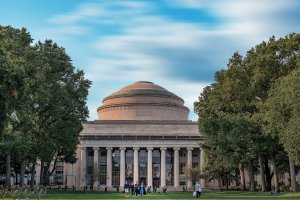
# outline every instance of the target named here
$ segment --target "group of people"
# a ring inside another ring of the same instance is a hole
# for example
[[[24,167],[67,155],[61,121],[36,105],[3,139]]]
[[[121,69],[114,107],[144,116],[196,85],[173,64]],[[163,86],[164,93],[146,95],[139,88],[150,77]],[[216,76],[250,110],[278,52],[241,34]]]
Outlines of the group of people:
[[[153,188],[153,192],[156,192],[156,187],[155,185],[152,189],[152,186],[148,186],[146,187],[142,181],[140,184],[136,183],[137,184],[130,183],[126,181],[124,185],[124,189],[125,195],[127,198],[130,192],[133,197],[133,195],[137,196],[139,195],[141,196],[146,195],[147,191],[149,194]]]

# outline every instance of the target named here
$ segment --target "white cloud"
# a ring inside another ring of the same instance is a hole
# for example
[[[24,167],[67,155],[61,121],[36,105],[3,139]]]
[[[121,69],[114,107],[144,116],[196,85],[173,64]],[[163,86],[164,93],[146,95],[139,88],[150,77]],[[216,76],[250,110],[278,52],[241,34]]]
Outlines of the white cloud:
[[[274,34],[280,34],[280,36],[287,34],[286,30],[292,29],[291,24],[281,20],[283,13],[292,9],[299,6],[299,1],[295,0],[255,0],[257,1],[251,0],[170,0],[166,1],[168,5],[172,7],[176,7],[187,8],[197,10],[204,9],[217,16],[225,21],[223,27],[219,27],[218,30],[226,29],[231,30],[239,35],[244,38],[250,36],[253,41],[259,42],[262,40],[266,39]]]
[[[87,3],[89,4],[84,4],[79,7],[76,11],[67,14],[59,15],[55,16],[50,19],[49,18],[49,22],[57,24],[67,24],[74,23],[80,20],[87,19],[85,18],[97,17],[102,15],[106,15],[108,14],[106,10],[102,8],[102,6],[98,4]]]
[[[201,11],[205,10],[217,18],[221,19],[222,23],[209,26],[195,22],[180,22],[156,11],[156,4],[152,1],[143,2],[139,1],[101,1],[97,3],[92,3],[83,4],[73,11],[65,14],[55,16],[49,20],[53,25],[52,31],[55,36],[67,39],[69,35],[80,34],[87,34],[91,31],[96,31],[95,27],[106,29],[108,25],[118,30],[113,34],[104,34],[97,32],[90,33],[98,35],[96,40],[89,41],[87,53],[82,50],[84,56],[87,61],[85,70],[89,79],[97,83],[113,81],[123,83],[130,83],[141,80],[150,81],[162,86],[185,99],[187,107],[193,112],[193,105],[203,88],[210,83],[200,79],[196,81],[191,78],[197,76],[201,68],[205,71],[209,67],[215,71],[221,67],[226,65],[230,55],[235,51],[245,51],[263,40],[267,39],[274,34],[287,34],[295,29],[290,24],[280,20],[280,15],[295,6],[295,1],[290,0],[284,1],[276,0],[272,1],[264,0],[222,0],[170,0],[166,2],[169,7],[186,8]],[[99,101],[108,94],[101,90],[96,94],[90,94],[89,106],[92,120],[95,115],[95,109],[100,105]],[[116,91],[111,85],[105,83],[105,91]],[[83,21],[85,25],[79,24]],[[120,85],[120,88],[126,85]]]
[[[102,1],[97,3],[88,3],[80,5],[75,11],[65,14],[55,16],[49,19],[49,22],[56,24],[65,24],[76,23],[82,21],[91,22],[95,22],[107,24],[111,24],[116,23],[121,24],[125,22],[128,17],[131,18],[131,17],[135,18],[138,15],[147,12],[152,9],[152,4],[146,2],[128,1]]]
[[[190,114],[194,112],[194,102],[197,101],[199,96],[205,87],[209,85],[211,83],[203,82],[189,82],[177,80],[165,80],[161,79],[158,83],[160,83],[163,87],[165,84],[165,88],[170,91],[184,99],[185,103],[185,107],[186,105],[190,110]],[[190,115],[192,121],[198,120],[197,119],[196,115]]]
[[[37,31],[36,33],[40,36],[39,38],[43,37],[41,38],[50,38],[56,41],[62,41],[66,40],[72,36],[74,37],[75,36],[83,35],[89,32],[89,28],[87,27],[75,25],[67,25],[62,28],[58,27],[49,28],[45,28]]]
[[[161,61],[157,59],[151,59],[149,55],[149,57],[145,57],[139,56],[134,59],[132,55],[132,60],[128,58],[123,60],[124,59],[96,59],[92,60],[88,63],[89,71],[86,76],[92,80],[123,80],[127,81],[128,80],[132,80],[137,78],[143,80],[149,80],[149,78],[156,77],[160,74],[160,66],[166,65]]]

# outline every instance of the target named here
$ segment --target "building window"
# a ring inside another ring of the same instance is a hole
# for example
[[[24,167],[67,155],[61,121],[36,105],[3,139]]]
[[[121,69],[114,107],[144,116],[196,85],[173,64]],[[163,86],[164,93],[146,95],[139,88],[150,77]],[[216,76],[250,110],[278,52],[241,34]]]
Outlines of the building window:
[[[185,163],[184,162],[180,162],[179,168],[179,172],[180,174],[184,174],[185,167]]]
[[[153,161],[152,159],[153,165],[153,186],[159,187],[160,185],[160,150],[155,149],[154,151],[153,149]]]
[[[55,168],[54,184],[57,185],[63,185],[64,178],[63,173],[63,162],[58,161]]]
[[[107,152],[105,151],[100,151],[100,156],[102,157],[106,157],[107,156]]]
[[[133,180],[133,164],[134,154],[133,150],[127,150],[126,153],[126,160],[125,158],[126,164],[126,170],[125,179],[130,182],[134,181]]]
[[[99,185],[106,185],[106,179],[107,165],[105,164],[101,164],[100,167],[99,183]]]
[[[112,168],[112,184],[115,186],[119,186],[120,184],[120,151],[118,150],[114,150],[113,153],[113,157],[112,161],[113,159]]]
[[[193,162],[192,164],[192,168],[198,168],[198,163],[197,162]]]
[[[92,149],[91,149],[87,150],[88,157],[89,156],[94,156],[94,150]]]
[[[196,157],[198,158],[199,156],[199,152],[194,150],[192,153],[193,155],[191,156]]]
[[[146,150],[140,150],[139,155],[139,174],[140,182],[144,182],[144,184],[146,183],[147,173],[147,154]]]
[[[186,185],[186,181],[180,181],[179,184],[181,186],[185,186]]]
[[[186,152],[184,150],[180,150],[179,153],[180,157],[185,157],[186,156]]]
[[[171,185],[175,184],[173,182],[174,178],[173,173],[174,175],[173,170],[173,165],[174,161],[173,158],[174,158],[173,154],[173,150],[168,149],[166,152],[166,183],[167,185]]]

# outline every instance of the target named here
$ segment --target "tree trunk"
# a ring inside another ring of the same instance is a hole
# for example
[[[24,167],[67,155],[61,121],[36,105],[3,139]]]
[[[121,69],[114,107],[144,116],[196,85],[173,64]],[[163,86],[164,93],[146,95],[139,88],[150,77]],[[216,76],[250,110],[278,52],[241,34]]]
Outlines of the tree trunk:
[[[266,178],[266,189],[267,191],[271,191],[271,185],[272,187],[271,183],[273,174],[272,176],[270,168],[269,166],[268,159],[265,159],[264,162],[264,166]]]
[[[251,159],[249,165],[249,171],[250,175],[249,173],[250,179],[250,190],[251,192],[255,192],[255,183],[254,172],[254,168],[253,159]]]
[[[290,168],[291,188],[291,192],[296,192],[296,181],[295,166],[294,161],[291,155],[289,155],[289,162]]]
[[[226,191],[230,190],[229,189],[229,181],[230,180],[226,179]]]
[[[11,158],[10,154],[7,154],[6,157],[6,183],[5,181],[6,188],[10,188],[11,184],[11,165],[10,167],[11,162]]]
[[[240,164],[239,171],[240,169],[240,176],[241,180],[242,190],[245,191],[246,190],[245,175],[245,171],[244,164]]]
[[[265,175],[263,163],[263,158],[261,154],[259,154],[259,163],[260,169],[261,185],[261,190],[262,192],[266,192],[266,186],[265,179]]]
[[[50,165],[51,161],[46,163],[48,164],[47,165],[45,173],[44,186],[49,185],[50,181],[50,171],[49,173],[50,169]]]
[[[30,186],[33,191],[35,179],[35,168],[36,162],[35,159],[32,163],[31,172],[31,179]]]
[[[44,162],[42,159],[41,161],[40,176],[40,185],[43,185],[44,181],[45,174],[44,173]]]
[[[275,191],[277,192],[279,189],[279,181],[278,177],[277,164],[274,157],[272,157],[273,167],[274,177],[274,181]]]
[[[18,182],[18,175],[19,174],[15,173],[16,177],[15,175],[15,185],[16,185],[20,184]]]
[[[25,169],[25,160],[22,160],[20,164],[20,186],[21,188],[24,184]]]

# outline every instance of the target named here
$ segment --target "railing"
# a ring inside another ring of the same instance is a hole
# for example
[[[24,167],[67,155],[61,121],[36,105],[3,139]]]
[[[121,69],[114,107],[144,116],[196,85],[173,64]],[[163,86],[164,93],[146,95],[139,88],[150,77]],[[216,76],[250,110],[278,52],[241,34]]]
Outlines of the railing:
[[[24,199],[28,200],[33,199],[39,199],[46,194],[47,190],[46,187],[42,186],[36,186],[32,188],[29,186],[22,186],[24,187],[16,186],[11,186],[4,188],[5,187],[0,187],[0,192],[1,198],[2,200],[11,199],[11,200],[16,199]]]

